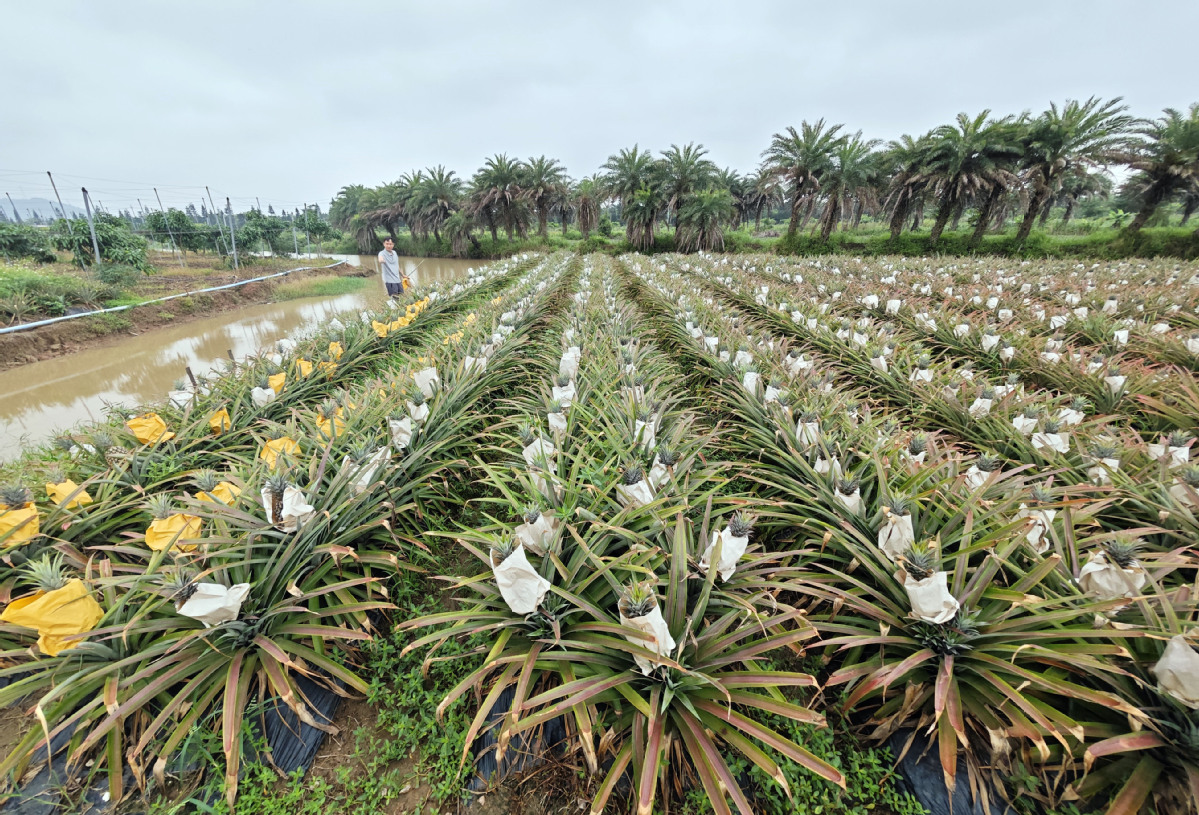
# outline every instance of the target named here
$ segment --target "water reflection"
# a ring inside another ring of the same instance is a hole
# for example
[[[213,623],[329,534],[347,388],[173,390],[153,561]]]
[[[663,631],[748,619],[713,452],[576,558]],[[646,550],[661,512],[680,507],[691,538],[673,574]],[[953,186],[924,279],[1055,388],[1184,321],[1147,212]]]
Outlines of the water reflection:
[[[237,358],[252,353],[281,338],[296,334],[343,311],[357,312],[382,301],[382,284],[355,294],[251,306],[239,310],[158,329],[105,346],[0,372],[0,460],[18,455],[22,447],[42,441],[81,422],[102,418],[106,404],[134,405],[163,399],[176,381],[185,378],[188,365],[197,376],[212,370],[231,351]],[[410,274],[414,271],[419,285],[464,276],[471,262],[436,259],[402,258]],[[374,256],[348,256],[359,260],[354,265],[374,265]]]

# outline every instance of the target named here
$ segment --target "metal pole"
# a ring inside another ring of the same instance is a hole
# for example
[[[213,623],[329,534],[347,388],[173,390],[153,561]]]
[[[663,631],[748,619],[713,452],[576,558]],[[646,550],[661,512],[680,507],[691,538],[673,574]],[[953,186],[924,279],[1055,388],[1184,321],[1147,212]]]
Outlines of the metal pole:
[[[50,171],[46,171],[59,204],[63,219],[66,221],[69,235],[73,238],[73,229],[70,218],[68,216],[57,188]]]
[[[18,224],[23,224],[23,222],[12,199],[10,194],[6,192],[8,199],[12,208]]]
[[[294,220],[294,214],[291,219],[291,224],[293,235],[293,241],[295,248],[295,253],[298,257],[298,239],[295,227]]]
[[[94,251],[94,261],[95,265],[100,265],[101,261],[100,251],[98,241],[95,230],[90,199],[86,188],[81,188],[90,232]]]
[[[225,248],[227,244],[224,237],[224,232],[221,223],[221,217],[212,198],[211,193],[206,185],[205,187],[213,214],[215,220],[217,225],[221,240],[222,253],[226,252]]]
[[[182,250],[178,248],[169,224],[169,217],[165,211],[161,201],[161,198],[156,188],[153,188],[160,207],[160,211],[164,216],[164,223],[171,241],[173,251],[178,251],[180,258],[179,262],[181,267],[185,267]]]
[[[232,246],[235,272],[239,268],[238,259],[235,236],[235,223],[231,208],[230,200],[227,196],[226,203],[226,209],[230,223],[230,235]]]
[[[311,256],[311,248],[310,233],[308,227],[308,210],[307,205],[305,202],[303,211],[305,219],[306,245],[306,250],[308,255]]]
[[[256,195],[256,200],[257,208],[259,215],[263,214],[259,198]]]

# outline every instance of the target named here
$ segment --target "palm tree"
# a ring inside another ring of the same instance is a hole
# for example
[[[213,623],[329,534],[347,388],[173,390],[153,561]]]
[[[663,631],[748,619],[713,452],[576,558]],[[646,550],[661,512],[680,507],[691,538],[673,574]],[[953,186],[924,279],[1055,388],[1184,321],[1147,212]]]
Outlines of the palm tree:
[[[586,177],[578,182],[573,191],[573,204],[577,214],[578,224],[584,240],[589,239],[591,231],[598,225],[600,210],[600,206],[603,196],[602,184],[594,177]]]
[[[998,196],[1008,189],[1016,179],[1010,168],[1021,156],[1018,139],[1020,124],[1009,117],[997,120],[989,119],[990,111],[986,110],[973,118],[959,112],[955,125],[943,125],[933,131],[925,162],[926,171],[940,201],[936,217],[930,235],[930,242],[935,244],[955,211],[961,212],[972,200],[982,200],[993,205]]]
[[[378,205],[378,190],[359,185],[349,185],[342,188],[330,204],[329,219],[333,226],[352,234],[360,251],[366,253],[373,251],[377,244],[375,226],[368,217],[368,213],[382,208]]]
[[[746,181],[746,199],[755,221],[754,232],[760,231],[761,220],[763,212],[783,202],[783,194],[776,175],[767,168],[763,167],[758,169],[754,176]]]
[[[503,226],[511,243],[517,232],[524,233],[524,218],[527,214],[522,205],[525,190],[522,186],[524,165],[518,160],[510,158],[505,154],[498,154],[486,160],[484,166],[477,171],[472,181],[472,205],[476,213],[489,227],[495,240],[497,223]]]
[[[451,253],[456,257],[464,257],[468,255],[467,242],[477,245],[477,241],[471,234],[475,224],[467,212],[459,209],[446,218],[443,227],[451,245]]]
[[[662,160],[659,165],[663,193],[666,197],[668,213],[673,215],[677,225],[679,209],[687,197],[696,192],[709,187],[717,173],[716,165],[704,157],[708,151],[701,145],[689,143],[681,148],[672,144],[669,150],[662,151]]]
[[[437,242],[441,241],[440,229],[449,217],[458,210],[461,201],[463,184],[453,171],[447,171],[441,164],[436,167],[427,169],[428,174],[415,186],[409,199],[409,213],[413,222],[418,223],[422,232],[432,231]]]
[[[538,234],[544,240],[548,239],[548,222],[555,200],[559,199],[565,184],[565,170],[557,160],[542,156],[530,159],[524,166],[524,178],[522,184],[526,198],[531,203],[538,218]]]
[[[880,142],[876,140],[863,140],[859,131],[840,145],[835,154],[833,163],[826,171],[821,186],[826,196],[825,208],[821,218],[821,241],[828,241],[832,231],[841,215],[845,204],[854,197],[860,198],[870,195],[875,171],[874,149]]]
[[[618,154],[610,155],[602,168],[603,172],[601,177],[608,196],[615,197],[623,209],[630,203],[635,195],[642,187],[650,185],[653,180],[654,160],[649,151],[640,151],[636,143],[632,149],[622,149]]]
[[[1057,194],[1057,202],[1065,207],[1062,219],[1063,226],[1069,223],[1076,205],[1080,200],[1095,198],[1106,199],[1110,197],[1113,185],[1111,178],[1102,172],[1089,172],[1080,168],[1070,168],[1063,178]]]
[[[753,208],[751,200],[751,193],[748,180],[731,168],[724,168],[716,172],[711,181],[713,189],[726,189],[732,197],[734,208],[730,223],[730,227],[735,230],[739,228],[742,222],[748,220]]]
[[[1136,149],[1123,155],[1122,160],[1140,174],[1143,188],[1141,209],[1126,230],[1133,235],[1139,231],[1163,203],[1176,194],[1194,189],[1199,182],[1199,103],[1193,103],[1185,114],[1173,108],[1166,108],[1161,117],[1142,126],[1138,131],[1145,139]]]
[[[826,128],[824,118],[813,124],[802,122],[800,132],[789,126],[784,133],[774,133],[770,146],[762,153],[767,168],[778,177],[784,180],[790,191],[791,213],[787,236],[794,236],[799,227],[800,204],[806,197],[813,196],[820,185],[820,178],[832,166],[834,152],[839,148],[845,137],[837,136],[843,125],[839,124]],[[815,198],[811,197],[809,202],[814,203]]]
[[[624,209],[627,239],[635,251],[646,251],[653,248],[658,218],[666,203],[666,199],[659,188],[646,184],[635,192]]]
[[[707,251],[720,251],[724,248],[723,225],[734,216],[735,206],[732,194],[723,188],[696,192],[688,197],[679,212],[676,236],[676,247],[680,252]]]
[[[1126,146],[1128,133],[1136,123],[1119,97],[1104,103],[1096,96],[1084,102],[1069,99],[1060,110],[1056,103],[1030,123],[1023,143],[1024,161],[1024,179],[1031,192],[1023,220],[1016,236],[1017,241],[1024,241],[1030,233],[1035,219],[1060,187],[1065,174],[1073,167],[1092,168],[1108,163],[1117,151]]]

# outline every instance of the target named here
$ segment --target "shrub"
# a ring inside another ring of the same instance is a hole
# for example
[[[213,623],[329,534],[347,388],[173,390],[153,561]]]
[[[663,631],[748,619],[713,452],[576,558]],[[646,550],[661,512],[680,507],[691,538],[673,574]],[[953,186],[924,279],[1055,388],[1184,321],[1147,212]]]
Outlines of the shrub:
[[[50,241],[49,233],[47,229],[26,225],[0,223],[0,253],[11,258],[28,258],[40,263],[48,263],[56,260]]]
[[[128,265],[103,263],[96,271],[96,276],[99,281],[122,290],[132,289],[140,280],[143,273],[138,269]]]

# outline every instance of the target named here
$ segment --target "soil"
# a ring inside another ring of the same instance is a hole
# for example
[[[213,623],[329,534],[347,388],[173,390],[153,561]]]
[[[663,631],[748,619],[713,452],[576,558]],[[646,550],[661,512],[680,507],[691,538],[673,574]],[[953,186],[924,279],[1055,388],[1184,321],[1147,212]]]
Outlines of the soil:
[[[270,302],[277,283],[333,273],[348,276],[361,276],[363,271],[347,266],[332,269],[306,271],[269,281],[251,283],[232,289],[189,296],[161,303],[153,303],[110,314],[75,319],[16,333],[0,335],[0,357],[5,367],[15,367],[113,343],[127,336],[139,336],[162,325],[185,323],[198,318],[238,309],[248,305]],[[271,274],[282,269],[255,266],[241,270],[240,276],[231,271],[214,270],[206,275],[192,269],[148,277],[137,289],[136,295],[145,298],[163,297],[175,293],[218,286],[255,276]]]

